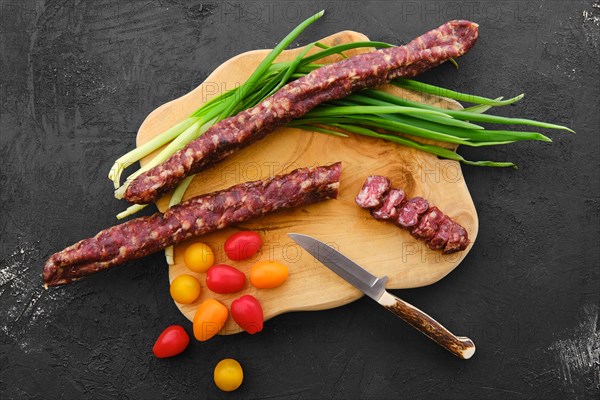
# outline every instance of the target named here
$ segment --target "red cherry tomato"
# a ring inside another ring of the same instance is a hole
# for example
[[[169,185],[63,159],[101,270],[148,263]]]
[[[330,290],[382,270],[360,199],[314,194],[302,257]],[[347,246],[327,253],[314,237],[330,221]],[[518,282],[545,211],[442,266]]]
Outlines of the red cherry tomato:
[[[245,274],[233,267],[225,264],[218,264],[208,269],[206,277],[206,284],[208,288],[214,292],[224,294],[238,292],[244,288],[246,280]]]
[[[172,325],[168,327],[160,334],[153,347],[153,353],[158,358],[168,358],[182,353],[187,347],[190,341],[190,338],[182,326],[178,325]]]
[[[231,313],[234,320],[242,329],[251,334],[259,332],[263,329],[263,320],[264,322],[263,311],[261,305],[257,299],[250,295],[244,295],[231,303]]]
[[[225,241],[224,248],[228,258],[235,261],[245,260],[253,257],[258,252],[262,245],[262,241],[260,236],[258,233],[250,231],[242,231],[232,235]]]

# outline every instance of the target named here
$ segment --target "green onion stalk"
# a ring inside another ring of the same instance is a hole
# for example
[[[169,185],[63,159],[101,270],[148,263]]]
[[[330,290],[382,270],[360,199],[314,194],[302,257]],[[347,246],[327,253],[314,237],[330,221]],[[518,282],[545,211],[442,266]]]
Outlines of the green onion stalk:
[[[419,139],[476,147],[506,144],[527,140],[551,142],[550,138],[538,132],[507,130],[487,130],[481,123],[508,125],[560,130],[574,132],[569,127],[528,119],[503,117],[485,113],[494,107],[510,105],[522,99],[523,94],[507,99],[502,97],[490,98],[462,93],[409,79],[395,79],[391,85],[427,95],[434,95],[472,104],[461,110],[449,110],[417,102],[377,89],[368,89],[339,100],[323,103],[303,116],[290,122],[288,126],[321,133],[344,137],[348,134],[366,136],[381,140],[385,140],[469,165],[493,167],[517,167],[511,162],[485,161],[469,161],[453,151],[437,145],[420,143]],[[118,158],[108,174],[114,184],[116,197],[121,198],[131,181],[151,168],[165,161],[173,154],[204,133],[215,123],[256,105],[291,81],[299,78],[322,66],[318,61],[328,56],[335,55],[346,57],[345,51],[363,48],[385,48],[394,46],[381,42],[355,42],[330,47],[318,42],[311,43],[292,60],[285,62],[274,62],[277,57],[311,24],[324,15],[323,10],[301,23],[280,42],[259,65],[246,82],[238,87],[213,98],[204,104],[187,118],[139,147]],[[125,169],[162,147],[161,151],[149,162],[121,182],[121,177]],[[175,190],[168,206],[178,205],[193,177],[188,176]],[[142,209],[145,205],[134,205],[117,215],[120,220]],[[173,262],[172,248],[166,250],[167,260]],[[309,51],[316,48],[321,50],[308,56]]]

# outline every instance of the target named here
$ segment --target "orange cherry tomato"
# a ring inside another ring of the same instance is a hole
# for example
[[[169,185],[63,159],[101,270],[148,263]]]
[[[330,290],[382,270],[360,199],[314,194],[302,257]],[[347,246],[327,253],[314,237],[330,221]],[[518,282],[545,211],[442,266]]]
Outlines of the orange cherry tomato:
[[[200,304],[196,312],[193,323],[193,329],[195,338],[200,341],[205,341],[216,335],[223,327],[228,317],[228,310],[226,306],[214,299],[208,298]]]
[[[263,260],[256,263],[251,267],[250,274],[250,280],[253,286],[263,289],[274,288],[282,284],[288,278],[288,268],[284,264],[274,261]]]

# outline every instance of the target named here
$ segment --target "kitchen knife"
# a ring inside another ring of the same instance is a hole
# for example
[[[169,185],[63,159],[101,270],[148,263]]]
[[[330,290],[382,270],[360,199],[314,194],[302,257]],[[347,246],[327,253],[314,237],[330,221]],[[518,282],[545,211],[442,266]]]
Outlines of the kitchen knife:
[[[456,336],[427,314],[406,302],[389,293],[385,289],[385,285],[388,279],[387,277],[376,277],[366,270],[330,246],[309,236],[301,234],[289,233],[288,235],[298,244],[324,265],[365,294],[418,330],[444,348],[460,358],[467,359],[471,358],[475,352],[475,345],[469,338]]]

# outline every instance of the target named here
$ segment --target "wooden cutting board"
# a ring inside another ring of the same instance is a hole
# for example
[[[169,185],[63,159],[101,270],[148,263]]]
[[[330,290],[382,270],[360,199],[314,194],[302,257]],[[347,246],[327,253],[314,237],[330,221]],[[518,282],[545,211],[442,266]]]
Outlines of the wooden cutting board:
[[[387,287],[393,289],[425,286],[440,280],[458,265],[470,249],[445,257],[438,251],[433,251],[396,226],[377,221],[354,203],[354,197],[369,174],[380,174],[389,177],[394,187],[401,187],[411,196],[423,196],[465,227],[473,242],[479,229],[477,215],[458,162],[438,159],[432,155],[380,140],[357,136],[345,138],[288,128],[282,128],[210,169],[196,176],[185,194],[185,198],[226,188],[241,182],[266,178],[301,167],[321,165],[342,161],[342,174],[338,199],[278,213],[248,222],[238,226],[209,234],[175,247],[175,265],[168,267],[170,280],[182,274],[196,275],[202,285],[202,295],[193,305],[176,304],[188,319],[192,320],[199,303],[210,296],[229,306],[232,300],[246,293],[254,295],[262,304],[266,320],[282,313],[303,310],[319,310],[340,306],[358,299],[362,294],[299,248],[286,235],[291,232],[308,234],[331,244],[377,276],[387,275],[389,279]],[[216,263],[228,263],[247,273],[252,263],[259,260],[270,259],[286,263],[290,272],[288,280],[279,288],[257,290],[248,283],[244,292],[228,295],[213,294],[205,285],[205,275],[189,271],[183,263],[183,253],[188,245],[197,241],[209,244],[216,253]],[[158,108],[147,117],[140,128],[137,137],[138,146],[187,117],[204,102],[246,80],[269,50],[257,50],[241,54],[223,63],[198,87],[189,93]],[[260,233],[264,243],[262,250],[253,260],[242,262],[228,261],[222,247],[226,238],[239,230],[252,230]],[[459,104],[446,99],[390,88],[386,88],[414,100],[458,110]],[[369,40],[364,34],[344,30],[321,41],[329,45]],[[240,329],[230,317],[221,334],[238,333]],[[277,61],[293,59],[301,49],[285,51]],[[156,203],[162,212],[167,208],[169,195]],[[340,58],[328,58],[328,63]]]

